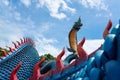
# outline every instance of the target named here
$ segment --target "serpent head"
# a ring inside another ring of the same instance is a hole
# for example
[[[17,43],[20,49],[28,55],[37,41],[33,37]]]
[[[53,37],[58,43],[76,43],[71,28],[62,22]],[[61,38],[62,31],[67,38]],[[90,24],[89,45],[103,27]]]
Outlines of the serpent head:
[[[83,24],[81,23],[81,19],[79,18],[77,22],[75,22],[74,26],[73,24],[73,29],[77,30],[77,31],[81,28]]]

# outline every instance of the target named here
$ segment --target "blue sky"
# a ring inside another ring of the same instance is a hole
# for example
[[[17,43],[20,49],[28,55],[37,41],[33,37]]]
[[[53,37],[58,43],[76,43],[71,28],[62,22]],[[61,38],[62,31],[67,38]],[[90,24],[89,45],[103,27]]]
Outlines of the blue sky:
[[[77,34],[78,38],[78,42],[79,41],[85,36],[87,40],[84,47],[85,49],[88,53],[95,49],[96,48],[102,43],[103,43],[102,33],[107,24],[108,20],[111,19],[113,23],[113,27],[114,26],[118,23],[120,11],[119,7],[120,1],[118,0],[69,0],[0,0],[0,45],[1,47],[5,47],[7,45],[12,45],[10,41],[15,41],[20,39],[18,38],[26,37],[30,37],[35,41],[37,50],[38,50],[39,54],[51,53],[55,56],[61,51],[63,47],[69,46],[68,41],[68,34],[73,25],[75,21],[77,21],[80,16],[83,24],[83,25],[81,29]]]

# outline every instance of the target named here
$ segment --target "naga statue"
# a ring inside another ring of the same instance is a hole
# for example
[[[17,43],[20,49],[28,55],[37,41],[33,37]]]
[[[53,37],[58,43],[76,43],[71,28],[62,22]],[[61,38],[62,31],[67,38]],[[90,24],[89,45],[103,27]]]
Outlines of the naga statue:
[[[69,51],[75,53],[77,52],[77,33],[82,26],[84,24],[81,23],[81,19],[79,18],[77,22],[76,21],[69,33],[69,36],[68,36],[70,48],[68,48]]]
[[[65,66],[66,65],[70,63],[73,59],[77,59],[78,58],[77,47],[78,44],[77,39],[77,33],[81,28],[83,24],[81,23],[81,19],[79,18],[77,22],[76,21],[69,33],[68,37],[70,48],[67,48],[69,52],[73,52],[73,53],[66,57],[64,61]]]

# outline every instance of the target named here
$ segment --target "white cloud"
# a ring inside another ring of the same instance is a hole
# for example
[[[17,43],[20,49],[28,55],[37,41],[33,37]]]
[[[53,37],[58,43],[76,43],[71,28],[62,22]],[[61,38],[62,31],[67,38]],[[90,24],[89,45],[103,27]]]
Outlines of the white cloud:
[[[0,14],[1,12],[0,17],[1,20],[4,19],[13,21],[16,20],[20,21],[22,16],[21,17],[21,13],[16,10],[16,6],[13,6],[9,5],[9,0],[4,0],[0,1]],[[4,3],[4,4],[3,5],[3,3]],[[8,5],[7,6],[7,4],[8,4]]]
[[[84,46],[83,44],[83,48],[87,51],[86,52],[89,54],[95,50],[102,45],[100,44],[103,44],[104,40],[102,39],[94,39],[92,40],[86,40]]]
[[[109,13],[110,18],[112,15],[112,13]]]
[[[14,12],[14,18],[19,21],[20,19],[21,21],[21,14],[17,12]]]
[[[9,0],[2,0],[2,1],[7,7],[9,4]]]
[[[67,2],[72,3],[72,0],[66,0]]]
[[[38,9],[40,7],[44,7],[44,6],[49,10],[50,14],[50,16],[51,16],[58,19],[63,19],[67,17],[68,16],[64,13],[66,12],[75,13],[76,10],[73,8],[69,7],[65,1],[63,0],[39,0],[39,4],[37,4]]]
[[[47,31],[51,28],[52,28],[53,24],[48,22],[44,23],[42,23],[39,28],[41,29],[37,29],[41,31],[39,32],[42,33],[42,34]]]
[[[102,15],[101,13],[98,13],[94,16],[99,17],[103,16]]]
[[[104,17],[111,18],[112,17],[112,13],[110,12],[106,14],[102,13],[98,13],[94,16],[99,17]]]
[[[29,7],[31,4],[31,0],[19,0],[27,7]]]
[[[107,15],[105,15],[105,17],[110,18],[112,17],[112,13],[111,12]]]
[[[38,47],[36,47],[39,53],[39,55],[43,55],[47,53],[51,53],[53,56],[57,56],[58,55],[60,51],[57,47],[56,47],[52,45],[58,41],[54,39],[48,39],[44,37],[40,37],[36,36],[36,46]]]
[[[5,45],[6,47],[6,42],[2,40],[0,40],[0,47],[6,48]]]
[[[6,20],[2,20],[4,19],[0,20],[0,43],[1,45],[0,46],[3,47],[10,45],[11,41],[15,41],[20,39],[19,38],[23,37],[23,36],[21,28],[20,28],[16,26],[20,26],[19,25],[12,23]]]
[[[79,3],[83,5],[84,7],[89,8],[95,8],[99,10],[107,10],[108,9],[108,5],[106,4],[105,3],[103,0],[79,0]]]

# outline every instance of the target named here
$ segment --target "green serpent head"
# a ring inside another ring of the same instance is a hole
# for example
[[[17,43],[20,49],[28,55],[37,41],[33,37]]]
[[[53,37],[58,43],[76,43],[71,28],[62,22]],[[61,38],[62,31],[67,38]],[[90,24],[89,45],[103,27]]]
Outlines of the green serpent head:
[[[81,28],[83,24],[81,23],[81,19],[79,18],[77,22],[75,22],[74,26],[73,24],[73,29],[77,30],[77,31]]]

